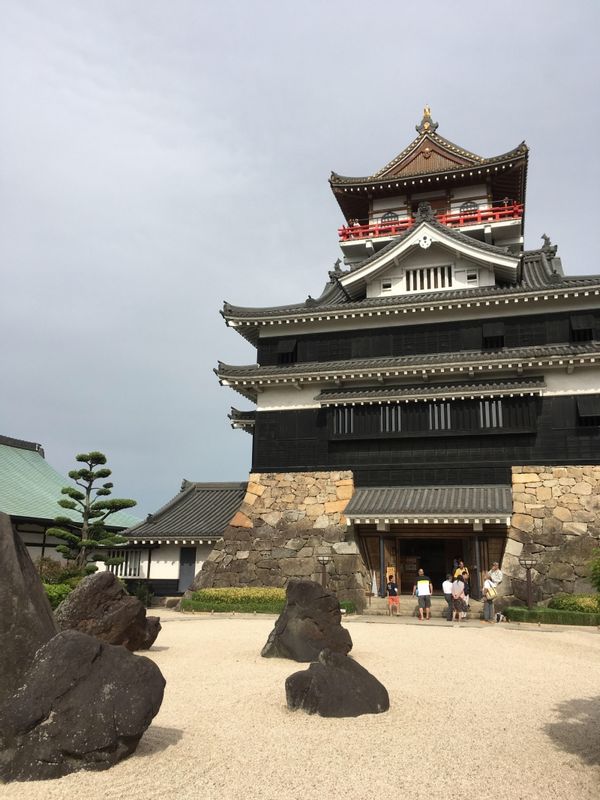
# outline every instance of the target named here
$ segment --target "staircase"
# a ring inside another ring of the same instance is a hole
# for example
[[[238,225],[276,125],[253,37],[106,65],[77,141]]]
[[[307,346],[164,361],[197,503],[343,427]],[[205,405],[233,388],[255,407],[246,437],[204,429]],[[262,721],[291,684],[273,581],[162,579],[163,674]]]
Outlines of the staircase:
[[[387,598],[371,597],[363,613],[368,616],[388,616],[388,605]],[[400,598],[400,617],[418,617],[418,606],[417,599],[409,595],[402,595]],[[431,599],[431,618],[443,618],[447,616],[447,604],[444,596],[433,595]],[[467,615],[467,619],[478,619],[483,617],[483,602],[470,599],[470,610]]]

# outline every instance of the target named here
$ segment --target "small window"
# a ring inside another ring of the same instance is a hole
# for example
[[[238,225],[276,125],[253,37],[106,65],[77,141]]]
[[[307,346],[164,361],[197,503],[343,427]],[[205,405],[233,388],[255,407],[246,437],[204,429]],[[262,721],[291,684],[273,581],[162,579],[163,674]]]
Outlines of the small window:
[[[451,408],[450,403],[431,403],[429,406],[429,430],[451,430]]]
[[[297,343],[296,339],[285,339],[279,341],[277,347],[277,364],[282,365],[296,363],[297,361]]]
[[[392,288],[392,281],[390,280],[383,280],[381,284],[381,288],[382,292],[388,293],[391,292]]]
[[[573,315],[570,320],[571,334],[571,342],[585,342],[592,341],[594,337],[594,318],[591,314],[587,315]]]
[[[593,427],[600,426],[600,395],[586,395],[577,398],[578,425],[585,427]]]
[[[401,432],[401,406],[396,404],[394,405],[382,405],[380,411],[380,432],[384,433]]]
[[[354,407],[336,407],[333,411],[333,431],[334,435],[341,435],[352,434],[354,431]]]
[[[117,549],[108,551],[108,558],[121,558],[124,560],[119,564],[108,565],[109,571],[113,572],[116,576],[125,578],[132,577],[143,577],[141,565],[142,559],[142,550],[134,550]]]
[[[479,420],[481,429],[494,429],[503,427],[503,419],[502,400],[497,399],[479,401]]]
[[[477,286],[478,284],[478,271],[474,270],[466,271],[466,281],[468,285],[472,285]]]
[[[493,323],[484,323],[482,327],[482,332],[483,350],[496,350],[504,347],[504,322],[495,322]]]

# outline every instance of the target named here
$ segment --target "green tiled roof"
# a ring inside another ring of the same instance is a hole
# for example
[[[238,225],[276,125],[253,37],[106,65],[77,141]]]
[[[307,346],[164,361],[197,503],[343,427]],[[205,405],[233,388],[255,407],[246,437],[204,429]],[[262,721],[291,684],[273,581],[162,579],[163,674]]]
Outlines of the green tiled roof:
[[[79,517],[66,509],[62,509],[57,502],[61,497],[61,489],[71,481],[56,471],[44,458],[42,449],[39,445],[0,437],[0,511],[14,517],[31,518],[42,520],[52,520],[59,515]],[[140,522],[139,518],[124,511],[110,516],[107,521],[110,527],[129,527]]]

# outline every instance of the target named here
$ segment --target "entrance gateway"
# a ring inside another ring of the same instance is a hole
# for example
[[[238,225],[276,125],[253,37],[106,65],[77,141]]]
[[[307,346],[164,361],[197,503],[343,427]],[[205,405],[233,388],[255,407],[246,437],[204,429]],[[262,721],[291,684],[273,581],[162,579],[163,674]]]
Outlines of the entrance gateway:
[[[423,568],[432,581],[435,594],[442,594],[441,585],[447,574],[453,571],[454,560],[462,560],[470,571],[472,597],[480,597],[481,576],[495,560],[501,563],[512,509],[512,494],[510,486],[498,485],[477,486],[384,487],[357,488],[345,511],[348,526],[353,529],[363,557],[372,577],[372,592],[384,596],[387,577],[393,575],[403,594],[411,593],[419,568]]]

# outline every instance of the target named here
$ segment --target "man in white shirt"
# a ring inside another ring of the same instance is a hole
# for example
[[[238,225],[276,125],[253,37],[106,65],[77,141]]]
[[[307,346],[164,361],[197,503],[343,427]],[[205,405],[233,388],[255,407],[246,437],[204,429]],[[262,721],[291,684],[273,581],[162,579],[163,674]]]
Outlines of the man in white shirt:
[[[413,589],[413,595],[417,595],[419,610],[419,620],[423,621],[423,610],[425,610],[425,619],[430,620],[431,604],[431,596],[433,592],[433,588],[429,578],[424,573],[424,571],[421,567],[418,571],[417,579]]]
[[[452,593],[452,575],[448,574],[445,581],[442,584],[442,589],[448,606],[447,615],[448,621],[452,621],[453,616]]]

